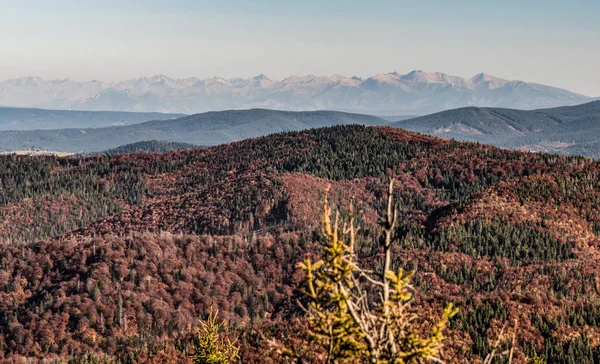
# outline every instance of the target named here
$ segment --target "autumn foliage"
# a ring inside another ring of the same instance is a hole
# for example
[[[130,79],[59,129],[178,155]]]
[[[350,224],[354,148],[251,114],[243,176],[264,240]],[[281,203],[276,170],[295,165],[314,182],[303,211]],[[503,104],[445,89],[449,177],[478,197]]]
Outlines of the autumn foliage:
[[[365,269],[380,272],[385,262],[381,251],[378,212],[384,210],[388,176],[394,175],[394,199],[398,204],[398,219],[392,233],[399,241],[390,248],[390,271],[414,272],[411,306],[420,308],[422,317],[438,319],[448,301],[461,309],[448,323],[443,355],[446,362],[475,362],[488,355],[504,324],[518,319],[520,328],[513,362],[526,362],[534,356],[553,363],[600,362],[600,238],[600,165],[591,159],[509,151],[483,145],[454,142],[393,129],[343,126],[275,135],[200,150],[107,157],[76,158],[0,156],[0,361],[48,360],[118,360],[124,362],[189,362],[200,318],[205,318],[211,306],[218,309],[231,334],[239,338],[241,362],[277,362],[264,343],[271,338],[284,338],[282,345],[300,347],[303,356],[315,362],[323,352],[312,342],[297,301],[308,304],[301,292],[305,275],[295,265],[307,254],[317,254],[325,238],[318,223],[323,189],[330,184],[329,201],[342,212],[340,221],[348,221],[351,197],[355,197],[356,261]],[[416,320],[421,333],[430,332],[431,322]]]

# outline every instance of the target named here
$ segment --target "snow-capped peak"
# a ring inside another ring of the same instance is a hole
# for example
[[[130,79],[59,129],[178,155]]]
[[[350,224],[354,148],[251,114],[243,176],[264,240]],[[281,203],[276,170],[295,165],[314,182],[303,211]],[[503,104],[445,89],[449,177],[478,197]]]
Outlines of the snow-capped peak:
[[[30,76],[26,77],[21,77],[11,80],[6,81],[16,85],[31,86],[38,86],[44,83],[45,82],[42,78],[35,76]]]
[[[422,70],[413,70],[407,74],[400,76],[400,79],[404,81],[416,82],[425,83],[435,83],[458,84],[462,84],[466,81],[460,77],[448,75],[444,73],[434,72],[426,72]]]
[[[254,79],[252,80],[256,80],[260,81],[264,80],[267,81],[271,81],[271,79],[266,76],[266,75],[262,73],[258,75],[252,78]]]
[[[509,81],[499,78],[495,77],[485,73],[479,73],[471,78],[470,81],[476,84],[479,83],[488,81],[503,82],[507,82]]]
[[[236,78],[226,79],[221,77],[176,79],[163,75],[137,78],[116,82],[59,80],[45,81],[38,77],[25,77],[0,82],[0,105],[23,107],[74,108],[93,110],[182,112],[189,113],[220,109],[261,107],[298,110],[317,109],[332,109],[349,111],[421,114],[457,107],[472,105],[531,108],[558,106],[571,103],[582,103],[589,99],[584,96],[551,87],[501,79],[484,73],[479,74],[467,79],[442,73],[416,70],[403,75],[395,72],[377,74],[367,78],[347,77],[342,75],[318,76],[313,75],[291,76],[281,81],[269,79],[264,73],[250,78]],[[512,93],[517,89],[521,90],[528,87],[529,93]]]
[[[481,87],[490,89],[494,89],[502,86],[510,82],[510,81],[492,76],[488,74],[483,73],[479,73],[468,80],[475,86],[479,88]]]

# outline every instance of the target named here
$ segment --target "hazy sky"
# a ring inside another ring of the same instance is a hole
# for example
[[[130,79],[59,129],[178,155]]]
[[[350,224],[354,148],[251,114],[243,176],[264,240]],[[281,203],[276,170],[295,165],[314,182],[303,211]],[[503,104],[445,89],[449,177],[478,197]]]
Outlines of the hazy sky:
[[[177,0],[27,1],[0,0],[0,80],[22,76],[36,75],[46,78],[59,78],[115,80],[159,74],[180,78],[195,76],[249,77],[261,73],[279,79],[294,74],[369,76],[376,73],[396,71],[404,73],[414,69],[443,72],[466,77],[482,72],[509,79],[519,79],[561,87],[591,96],[600,96],[600,0],[556,0],[450,1],[305,0],[225,1]]]

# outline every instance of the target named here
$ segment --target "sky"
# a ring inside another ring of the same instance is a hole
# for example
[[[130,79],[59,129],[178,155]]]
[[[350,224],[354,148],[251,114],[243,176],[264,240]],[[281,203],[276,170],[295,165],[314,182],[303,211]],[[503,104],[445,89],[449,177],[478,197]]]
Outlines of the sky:
[[[161,74],[176,78],[199,77],[250,77],[262,73],[274,79],[281,79],[293,74],[341,75],[367,77],[378,73],[393,72],[407,73],[414,69],[442,72],[467,78],[481,72],[499,77],[540,83],[563,88],[589,96],[600,96],[600,0],[515,0],[461,1],[314,0],[214,1],[192,0],[104,0],[100,1],[76,0],[0,0],[0,80],[26,76],[38,76],[48,79],[102,80],[111,81]]]

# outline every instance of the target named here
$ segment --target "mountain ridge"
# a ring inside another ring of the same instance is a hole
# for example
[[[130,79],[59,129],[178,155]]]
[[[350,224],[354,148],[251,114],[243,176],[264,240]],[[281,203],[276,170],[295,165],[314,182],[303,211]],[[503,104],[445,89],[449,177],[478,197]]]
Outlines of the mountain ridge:
[[[143,141],[120,146],[100,153],[98,154],[104,154],[112,156],[115,155],[131,154],[136,153],[164,153],[174,151],[197,149],[202,148],[196,145],[185,143],[169,142],[153,140],[149,141]]]
[[[207,146],[225,143],[282,132],[346,124],[359,124],[372,126],[389,124],[388,121],[374,116],[333,111],[307,111],[301,112],[260,109],[240,110],[214,111],[186,116],[171,120],[153,120],[131,125],[99,128],[78,128],[47,130],[7,131],[0,133],[0,147],[9,150],[16,150],[36,148],[61,152],[98,152],[137,142],[156,140]]]
[[[183,114],[167,114],[151,112],[132,112],[110,111],[91,111],[69,110],[54,110],[34,108],[0,107],[0,131],[17,130],[36,130],[53,129],[76,128],[93,128],[124,125],[129,125],[150,120],[166,120],[184,116]]]
[[[392,122],[390,126],[450,139],[479,142],[506,148],[550,152],[568,155],[585,155],[593,157],[600,157],[600,101],[592,101],[581,105],[531,110],[522,110],[503,108],[487,108],[469,107],[454,109],[419,117]]]
[[[162,75],[107,82],[95,80],[79,82],[68,79],[47,81],[37,77],[24,77],[0,82],[0,104],[12,106],[62,109],[173,112],[189,114],[214,110],[264,108],[298,111],[332,110],[373,114],[425,114],[463,106],[481,106],[532,109],[582,103],[592,98],[559,88],[514,80],[508,80],[483,73],[476,74],[470,78],[464,78],[440,72],[429,72],[415,70],[405,74],[395,72],[381,73],[364,78],[338,75],[324,76],[309,75],[301,76],[292,75],[280,80],[271,79],[263,74],[248,78],[231,78],[215,77],[202,79],[195,77],[177,79]]]
[[[73,128],[49,130],[4,131],[0,135],[0,146],[6,150],[20,150],[39,149],[59,152],[78,153],[98,152],[118,147],[122,145],[153,140],[207,146],[225,143],[282,132],[346,124],[358,124],[370,126],[390,126],[445,138],[485,143],[505,148],[556,153],[566,155],[581,155],[600,158],[600,101],[593,101],[584,104],[545,109],[523,110],[504,108],[487,108],[469,107],[454,109],[419,117],[397,116],[374,116],[333,111],[284,111],[258,108],[246,110],[213,111],[166,120],[151,120],[129,125],[94,128]]]

